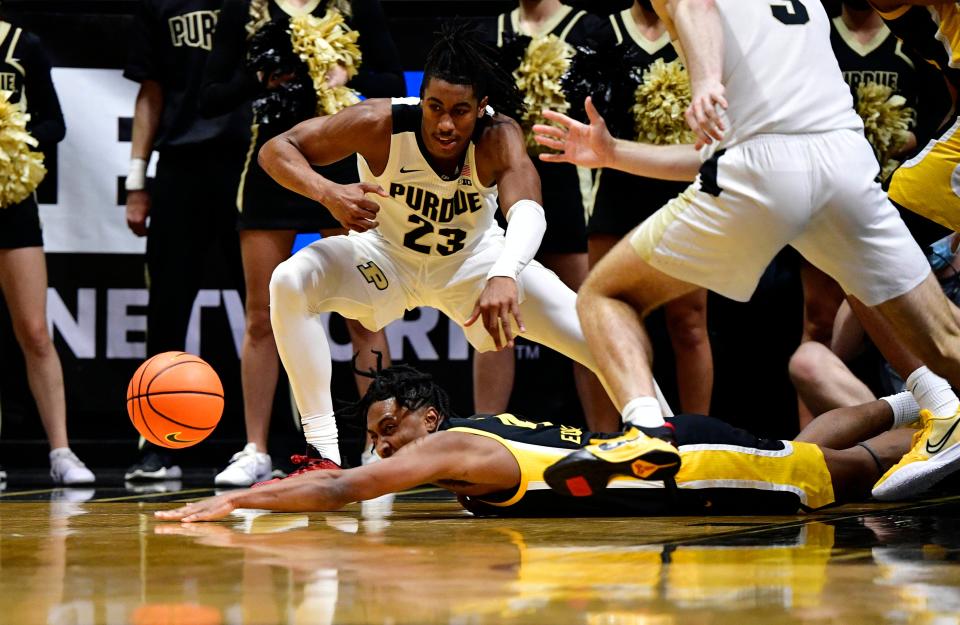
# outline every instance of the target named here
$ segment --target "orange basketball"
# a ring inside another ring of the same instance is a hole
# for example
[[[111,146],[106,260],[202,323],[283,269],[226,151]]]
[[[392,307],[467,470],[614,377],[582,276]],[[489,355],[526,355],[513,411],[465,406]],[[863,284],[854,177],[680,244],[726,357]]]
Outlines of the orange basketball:
[[[132,423],[144,438],[155,445],[171,448],[181,448],[193,445],[206,438],[213,431],[222,415],[224,401],[222,384],[217,374],[210,365],[196,355],[174,351],[157,354],[141,364],[132,377],[127,390],[127,411]]]

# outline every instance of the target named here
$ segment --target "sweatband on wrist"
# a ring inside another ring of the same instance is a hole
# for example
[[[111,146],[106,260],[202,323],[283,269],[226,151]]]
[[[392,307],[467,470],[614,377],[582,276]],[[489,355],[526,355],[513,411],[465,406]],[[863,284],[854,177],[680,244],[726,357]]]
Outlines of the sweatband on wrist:
[[[525,199],[517,202],[505,213],[508,223],[505,235],[505,244],[500,256],[487,274],[487,279],[499,276],[517,279],[520,273],[534,257],[538,250],[546,229],[546,222],[543,208],[535,201]]]
[[[130,167],[125,182],[125,191],[139,191],[145,189],[146,179],[147,160],[140,158],[132,158],[130,162]]]

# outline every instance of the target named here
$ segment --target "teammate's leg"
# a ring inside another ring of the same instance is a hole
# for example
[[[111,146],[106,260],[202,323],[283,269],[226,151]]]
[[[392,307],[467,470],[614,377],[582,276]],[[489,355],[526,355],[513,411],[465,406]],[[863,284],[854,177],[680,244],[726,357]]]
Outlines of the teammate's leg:
[[[683,412],[709,415],[713,387],[714,371],[711,345],[707,331],[707,290],[698,289],[688,294],[683,295],[665,304],[666,321],[676,363],[676,372],[680,407]]]
[[[56,482],[66,484],[89,483],[94,482],[94,476],[70,450],[67,435],[65,394],[61,362],[50,336],[46,318],[47,273],[43,248],[35,246],[0,250],[0,287],[10,312],[14,333],[24,355],[29,386],[36,403],[51,449],[52,476]]]

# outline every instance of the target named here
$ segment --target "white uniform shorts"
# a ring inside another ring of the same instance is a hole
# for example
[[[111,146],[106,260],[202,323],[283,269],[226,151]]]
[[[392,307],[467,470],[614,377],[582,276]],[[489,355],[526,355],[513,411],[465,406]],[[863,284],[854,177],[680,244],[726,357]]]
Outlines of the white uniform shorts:
[[[645,262],[674,278],[709,289],[735,300],[748,301],[766,267],[783,246],[792,245],[810,262],[832,277],[849,293],[871,307],[908,292],[924,280],[930,270],[926,259],[876,180],[879,168],[870,146],[861,134],[850,129],[809,135],[762,135],[736,145],[705,162],[695,183],[639,226],[630,236],[630,243]]]
[[[488,272],[502,252],[504,241],[502,232],[491,232],[481,237],[473,248],[445,258],[429,257],[400,248],[388,242],[376,231],[323,238],[301,250],[278,267],[278,271],[294,272],[302,281],[310,312],[335,312],[358,321],[370,330],[379,330],[395,319],[401,318],[406,310],[422,306],[435,307],[462,326],[469,318],[486,283]],[[518,284],[522,317],[527,330],[525,337],[554,349],[584,364],[592,364],[580,328],[575,308],[575,294],[551,271],[534,260],[521,272]],[[495,346],[481,319],[464,330],[469,342],[479,351],[491,351]]]

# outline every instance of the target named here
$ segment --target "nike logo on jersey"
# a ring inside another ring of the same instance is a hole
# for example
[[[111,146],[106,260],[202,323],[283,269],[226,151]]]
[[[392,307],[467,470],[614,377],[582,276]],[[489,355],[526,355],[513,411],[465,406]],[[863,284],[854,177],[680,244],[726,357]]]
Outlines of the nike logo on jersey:
[[[406,169],[405,167],[401,166],[400,171],[401,174],[405,174],[409,173],[420,172],[424,170],[420,169]]]
[[[180,432],[174,432],[167,434],[164,438],[169,442],[185,444],[194,443],[198,440],[183,439],[179,438]]]
[[[931,455],[935,454],[941,451],[954,431],[960,423],[960,419],[956,419],[951,426],[938,442],[934,442],[928,439],[926,446],[927,453]]]

